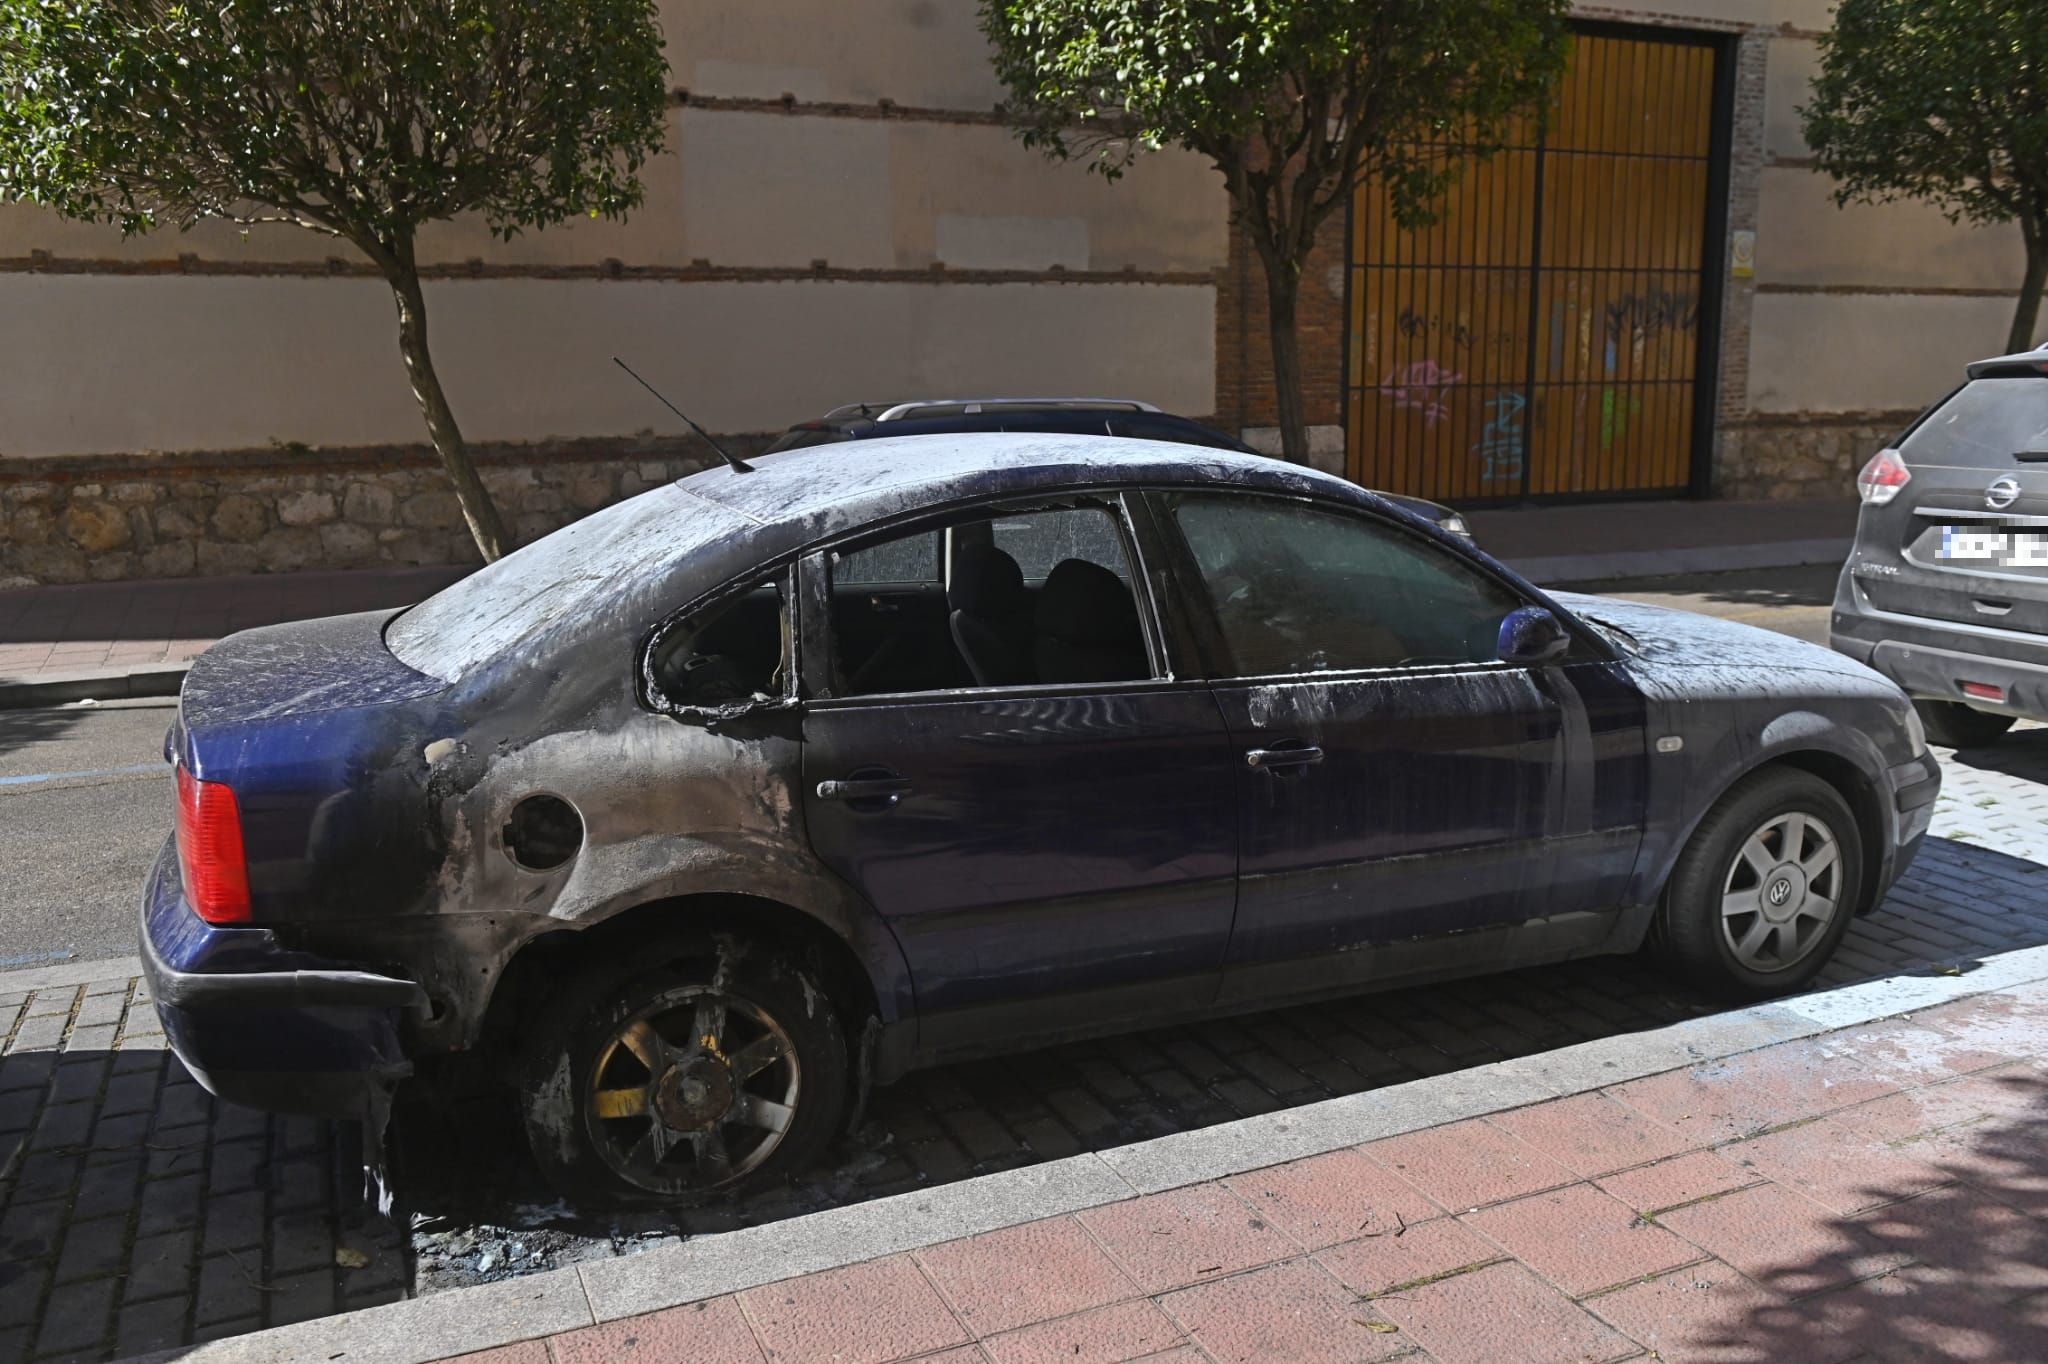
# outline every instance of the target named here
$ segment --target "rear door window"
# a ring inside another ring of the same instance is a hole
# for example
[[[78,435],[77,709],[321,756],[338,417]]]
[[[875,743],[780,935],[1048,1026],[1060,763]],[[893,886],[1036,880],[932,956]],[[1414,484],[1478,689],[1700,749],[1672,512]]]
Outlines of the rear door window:
[[[1974,380],[1956,392],[1949,401],[1919,424],[1901,446],[1901,453],[1909,465],[2009,470],[2018,463],[2037,462],[2048,467],[2048,377],[1999,377]]]

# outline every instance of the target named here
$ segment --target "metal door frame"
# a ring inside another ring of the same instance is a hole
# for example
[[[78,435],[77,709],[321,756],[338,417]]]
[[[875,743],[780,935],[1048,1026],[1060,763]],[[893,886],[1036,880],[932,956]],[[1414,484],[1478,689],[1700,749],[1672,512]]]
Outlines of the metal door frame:
[[[1521,492],[1508,497],[1460,499],[1460,505],[1476,507],[1669,499],[1675,495],[1706,499],[1711,494],[1714,443],[1718,431],[1724,308],[1728,289],[1728,243],[1734,111],[1740,35],[1621,21],[1570,19],[1572,35],[1661,42],[1708,48],[1713,52],[1705,221],[1703,235],[1688,486],[1684,489],[1616,490],[1532,495],[1528,490],[1533,461],[1524,461]],[[1340,359],[1341,373],[1340,429],[1345,433],[1344,467],[1351,468],[1352,359],[1356,343],[1353,302],[1358,270],[1353,259],[1358,189],[1347,196],[1343,218],[1344,248],[1343,336]],[[1537,133],[1532,221],[1529,371],[1523,390],[1530,412],[1534,410],[1537,314],[1542,263],[1542,220],[1546,127]]]

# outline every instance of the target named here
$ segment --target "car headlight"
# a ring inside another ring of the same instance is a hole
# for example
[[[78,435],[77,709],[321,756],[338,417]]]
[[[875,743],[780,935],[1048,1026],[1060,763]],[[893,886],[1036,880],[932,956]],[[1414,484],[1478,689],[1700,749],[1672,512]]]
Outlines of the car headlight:
[[[1472,538],[1470,530],[1462,515],[1455,513],[1451,513],[1439,522],[1440,527],[1448,532],[1468,539]]]

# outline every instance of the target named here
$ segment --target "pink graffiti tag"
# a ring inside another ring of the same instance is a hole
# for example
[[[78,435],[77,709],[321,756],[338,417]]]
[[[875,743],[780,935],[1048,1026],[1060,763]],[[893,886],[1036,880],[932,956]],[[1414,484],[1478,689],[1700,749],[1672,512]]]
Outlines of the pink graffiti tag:
[[[1433,427],[1448,415],[1448,387],[1461,382],[1463,375],[1443,368],[1430,358],[1398,366],[1389,372],[1383,384],[1397,409],[1419,411],[1426,427]]]

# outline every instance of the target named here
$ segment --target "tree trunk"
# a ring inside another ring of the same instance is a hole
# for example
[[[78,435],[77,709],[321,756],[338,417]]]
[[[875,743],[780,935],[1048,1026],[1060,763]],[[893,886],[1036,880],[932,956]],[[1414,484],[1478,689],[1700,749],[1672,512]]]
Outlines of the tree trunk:
[[[398,307],[400,348],[413,390],[426,422],[431,439],[447,475],[476,545],[487,563],[501,558],[513,547],[495,504],[479,476],[436,373],[429,348],[427,313],[417,269],[409,243],[401,246],[394,265],[386,268]]]
[[[2048,224],[2034,223],[2022,218],[2022,230],[2026,253],[2025,269],[2007,345],[2008,353],[2015,353],[2032,349],[2045,285],[2048,285]]]
[[[1301,374],[1296,318],[1300,276],[1295,264],[1261,252],[1267,284],[1269,340],[1273,370],[1277,418],[1284,458],[1291,463],[1307,466],[1310,457],[1302,397]]]

